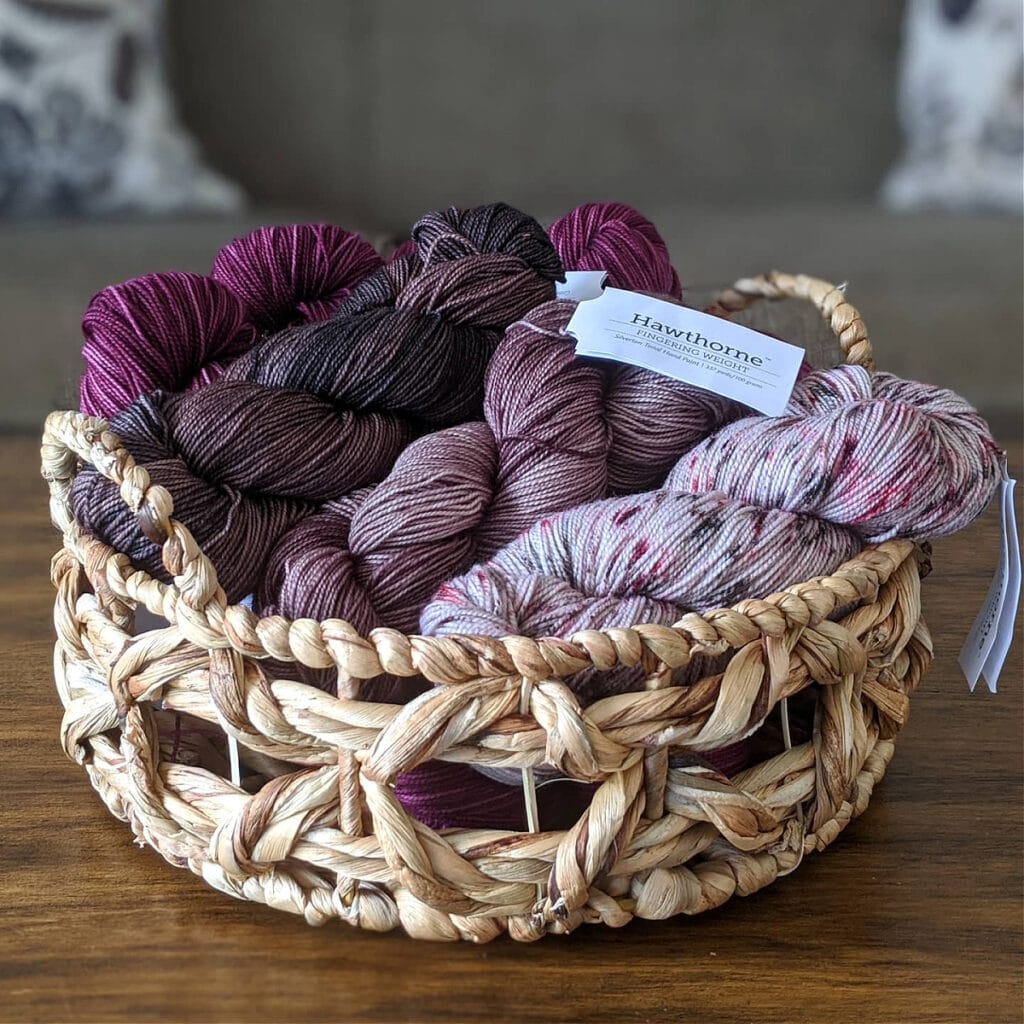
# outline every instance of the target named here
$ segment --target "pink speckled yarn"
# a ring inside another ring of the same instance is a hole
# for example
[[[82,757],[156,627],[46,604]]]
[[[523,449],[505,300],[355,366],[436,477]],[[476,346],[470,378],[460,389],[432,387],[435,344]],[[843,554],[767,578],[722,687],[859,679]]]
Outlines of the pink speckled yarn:
[[[351,290],[382,262],[370,245],[358,235],[329,224],[261,228],[229,244],[217,255],[211,276],[173,271],[149,274],[103,289],[90,301],[83,318],[85,370],[80,383],[80,408],[89,414],[111,418],[140,396],[155,390],[177,391],[203,386],[220,377],[230,362],[250,349],[261,332],[278,330],[289,325],[326,319]]]
[[[716,488],[753,504],[812,515],[852,527],[868,543],[897,536],[922,539],[944,536],[962,530],[984,510],[999,480],[1002,454],[983,419],[967,401],[951,391],[881,373],[870,374],[861,367],[846,366],[806,376],[795,389],[786,415],[774,418],[753,416],[733,422],[691,450],[670,473],[667,487],[695,492]]]
[[[768,595],[788,584],[829,571],[858,552],[863,544],[853,531],[817,518],[742,503],[720,492],[690,494],[664,490],[590,503],[542,520],[490,559],[443,585],[421,614],[421,631],[428,635],[463,634],[567,637],[581,630],[632,626],[637,623],[674,624],[691,610],[703,611],[748,597]],[[613,672],[584,672],[567,682],[584,703],[638,686],[643,680],[639,670],[621,669]]]

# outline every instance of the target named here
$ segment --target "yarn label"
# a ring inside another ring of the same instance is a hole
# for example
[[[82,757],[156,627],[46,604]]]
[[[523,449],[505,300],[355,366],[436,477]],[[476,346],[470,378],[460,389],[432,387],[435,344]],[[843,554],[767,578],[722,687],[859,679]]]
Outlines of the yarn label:
[[[610,359],[647,369],[738,401],[770,416],[784,413],[804,357],[804,350],[721,318],[630,291],[607,287],[599,297],[579,304],[565,330],[576,339],[577,355]]]
[[[1002,484],[1000,489],[1001,549],[996,572],[979,614],[973,624],[958,659],[973,693],[980,677],[984,676],[989,692],[996,693],[998,679],[1012,642],[1021,588],[1021,559],[1013,495],[1015,481],[1009,477],[1004,463]]]
[[[602,294],[607,277],[607,271],[565,271],[565,282],[555,282],[556,294],[556,299],[580,302],[598,298]]]

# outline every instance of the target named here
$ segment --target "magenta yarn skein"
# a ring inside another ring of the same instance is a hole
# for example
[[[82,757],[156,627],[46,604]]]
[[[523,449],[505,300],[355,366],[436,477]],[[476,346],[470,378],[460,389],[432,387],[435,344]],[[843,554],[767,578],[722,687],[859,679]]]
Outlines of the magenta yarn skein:
[[[384,263],[372,246],[358,234],[331,225],[317,224],[262,227],[222,248],[214,260],[211,276],[235,293],[244,304],[252,321],[263,331],[273,332],[293,324],[319,321],[329,318],[360,281]]]
[[[206,276],[171,271],[151,274],[103,289],[89,303],[81,325],[85,339],[82,351],[86,367],[80,382],[80,406],[83,412],[110,419],[141,395],[157,389],[178,390],[203,386],[221,375],[230,361],[250,348],[257,334],[241,301],[230,290]]]
[[[607,271],[609,285],[618,288],[663,295],[679,300],[683,290],[678,275],[672,265],[666,244],[654,225],[634,208],[622,203],[588,203],[577,207],[551,225],[548,234],[566,269],[582,271]]]
[[[382,263],[372,248],[357,235],[334,226],[321,224],[259,229],[225,247],[216,258],[212,277],[174,271],[148,274],[101,290],[90,302],[83,317],[85,371],[80,382],[80,407],[85,413],[111,418],[141,395],[154,390],[175,391],[203,386],[220,377],[231,361],[252,347],[259,332],[326,317],[354,286]]]

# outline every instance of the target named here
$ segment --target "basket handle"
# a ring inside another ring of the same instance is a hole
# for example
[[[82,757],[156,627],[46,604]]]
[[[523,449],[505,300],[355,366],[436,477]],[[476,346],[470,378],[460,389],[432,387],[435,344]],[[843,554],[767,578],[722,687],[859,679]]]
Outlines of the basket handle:
[[[71,486],[81,463],[89,463],[119,487],[121,498],[134,514],[142,533],[161,546],[164,566],[175,581],[173,588],[140,570],[135,573],[141,589],[146,590],[154,605],[150,610],[159,609],[162,596],[170,593],[192,608],[202,609],[216,596],[222,608],[227,604],[219,587],[215,568],[184,525],[173,517],[173,498],[163,486],[152,483],[145,467],[137,463],[105,420],[74,411],[59,411],[50,413],[45,422],[41,450],[41,472],[49,487],[51,520],[64,537],[65,546],[76,550],[87,535],[75,519],[70,500]]]
[[[827,281],[801,274],[796,275],[775,271],[750,278],[743,278],[719,293],[705,312],[718,316],[729,317],[762,300],[776,301],[787,298],[798,298],[812,303],[819,312],[838,341],[846,364],[861,366],[870,371],[874,369],[873,351],[864,321],[859,312],[845,297],[845,285],[837,286]]]

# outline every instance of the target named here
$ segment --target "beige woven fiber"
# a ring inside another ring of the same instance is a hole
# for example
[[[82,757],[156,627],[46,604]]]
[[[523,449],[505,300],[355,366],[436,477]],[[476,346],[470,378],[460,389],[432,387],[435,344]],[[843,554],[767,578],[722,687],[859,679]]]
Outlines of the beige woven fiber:
[[[907,719],[909,697],[931,660],[931,642],[920,612],[920,578],[928,568],[927,551],[904,540],[869,546],[830,576],[798,583],[775,595],[684,618],[678,624],[583,632],[567,639],[407,636],[385,628],[360,637],[347,622],[261,618],[242,605],[227,605],[214,568],[174,513],[172,495],[154,484],[101,419],[60,411],[47,419],[41,455],[54,523],[64,540],[52,563],[55,602],[55,679],[65,710],[60,738],[68,755],[83,766],[110,811],[172,864],[189,869],[225,893],[303,915],[311,925],[337,918],[372,931],[402,927],[416,938],[486,942],[505,932],[518,941],[571,931],[583,922],[620,926],[632,919],[698,913],[760,889],[830,843],[867,804],[893,753],[893,739]],[[545,764],[600,787],[580,819],[565,831],[432,830],[411,818],[394,796],[394,778],[431,758],[524,770],[526,793],[533,768]],[[172,586],[154,579],[78,526],[69,503],[70,482],[84,461],[114,481],[148,535],[160,539]],[[759,299],[802,297],[820,309],[848,361],[871,367],[871,347],[863,322],[839,288],[813,278],[776,273],[737,282],[710,310],[726,316]],[[605,671],[619,664],[644,667],[647,688],[582,707],[562,679],[589,666]],[[360,682],[380,674],[426,677],[434,688],[405,707],[358,700]],[[753,734],[757,761],[729,780],[698,755]],[[338,670],[338,697],[272,674],[270,660]],[[671,671],[702,655],[729,656],[727,669],[685,687],[671,686]],[[167,628],[135,629],[136,610],[142,607],[168,620]],[[231,758],[236,751],[243,770],[232,783]]]

